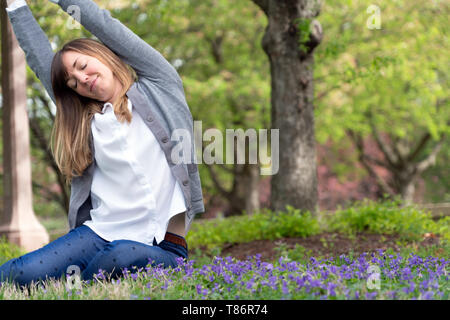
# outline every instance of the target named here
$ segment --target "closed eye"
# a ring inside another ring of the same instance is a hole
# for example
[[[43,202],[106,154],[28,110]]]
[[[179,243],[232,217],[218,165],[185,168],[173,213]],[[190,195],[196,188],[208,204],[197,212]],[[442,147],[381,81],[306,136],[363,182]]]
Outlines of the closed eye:
[[[87,63],[80,69],[83,70],[87,67]],[[72,88],[75,89],[77,88],[77,86],[76,84],[75,87]],[[76,79],[75,82],[77,83]]]

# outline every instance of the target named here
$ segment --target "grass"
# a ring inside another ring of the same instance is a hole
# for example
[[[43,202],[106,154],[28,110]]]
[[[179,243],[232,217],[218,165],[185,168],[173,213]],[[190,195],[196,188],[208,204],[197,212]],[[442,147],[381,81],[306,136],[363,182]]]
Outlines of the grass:
[[[320,214],[316,217],[288,206],[286,212],[272,212],[265,210],[253,215],[203,221],[195,220],[187,236],[190,252],[190,259],[180,263],[179,267],[174,269],[148,265],[144,270],[132,270],[120,279],[107,279],[108,275],[99,274],[95,281],[88,283],[83,281],[74,286],[71,279],[51,280],[32,286],[26,291],[9,284],[0,287],[0,299],[199,299],[443,299],[448,300],[448,266],[450,262],[449,231],[450,219],[433,221],[430,214],[407,207],[401,207],[395,202],[370,202],[364,201],[346,209],[341,209],[331,216]],[[229,257],[220,257],[221,247],[226,243],[248,242],[257,239],[275,240],[282,237],[306,237],[323,232],[341,232],[352,235],[357,232],[388,233],[400,235],[403,246],[399,253],[390,249],[385,252],[372,253],[368,252],[358,256],[353,252],[337,257],[313,257],[311,252],[298,244],[291,250],[281,242],[277,248],[277,259],[271,262],[262,262],[256,257],[242,261]],[[19,248],[10,245],[2,241],[0,245],[0,263],[22,254]],[[418,248],[416,240],[425,233],[433,233],[440,236],[441,244]],[[371,290],[367,283],[375,275],[370,273],[369,266],[377,266],[380,289]]]
[[[446,217],[437,221],[433,220],[430,212],[425,212],[410,206],[402,207],[398,200],[386,201],[387,202],[365,200],[354,203],[352,207],[345,209],[339,209],[332,215],[320,212],[314,217],[308,212],[302,212],[287,205],[286,212],[274,212],[264,209],[254,215],[195,221],[192,226],[186,238],[191,250],[216,251],[224,245],[232,243],[243,243],[261,239],[274,240],[284,237],[306,237],[326,232],[337,232],[345,234],[351,237],[358,233],[363,232],[379,234],[395,234],[407,242],[420,240],[426,232],[438,235],[443,239],[450,240],[450,217]]]

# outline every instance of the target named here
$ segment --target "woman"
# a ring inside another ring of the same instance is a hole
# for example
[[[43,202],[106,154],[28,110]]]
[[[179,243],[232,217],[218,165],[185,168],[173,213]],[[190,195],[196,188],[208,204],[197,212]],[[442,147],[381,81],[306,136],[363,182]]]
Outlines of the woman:
[[[204,211],[202,191],[194,153],[194,142],[191,138],[187,147],[182,149],[183,163],[177,163],[171,158],[175,145],[170,138],[174,130],[184,130],[192,136],[192,117],[185,99],[182,82],[177,72],[162,55],[117,20],[111,17],[109,11],[100,8],[91,0],[68,0],[54,1],[66,12],[77,8],[82,25],[100,40],[76,39],[66,44],[61,50],[54,54],[46,37],[24,0],[16,0],[7,9],[15,35],[26,55],[27,63],[43,84],[57,108],[52,135],[52,149],[57,165],[71,186],[70,206],[68,215],[70,232],[37,250],[9,261],[0,267],[0,281],[12,281],[24,286],[48,278],[59,278],[76,265],[81,271],[81,279],[90,280],[101,270],[108,277],[117,278],[125,269],[142,268],[149,264],[175,267],[177,257],[188,258],[188,248],[185,238],[195,214]]]

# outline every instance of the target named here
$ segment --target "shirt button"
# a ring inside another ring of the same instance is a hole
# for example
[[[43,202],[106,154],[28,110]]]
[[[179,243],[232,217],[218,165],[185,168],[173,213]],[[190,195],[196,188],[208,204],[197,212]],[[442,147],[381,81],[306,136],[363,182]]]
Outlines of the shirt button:
[[[151,116],[148,116],[147,119],[148,122],[151,122],[155,119]]]
[[[189,180],[185,180],[182,182],[184,186],[187,186],[189,182],[187,181]]]

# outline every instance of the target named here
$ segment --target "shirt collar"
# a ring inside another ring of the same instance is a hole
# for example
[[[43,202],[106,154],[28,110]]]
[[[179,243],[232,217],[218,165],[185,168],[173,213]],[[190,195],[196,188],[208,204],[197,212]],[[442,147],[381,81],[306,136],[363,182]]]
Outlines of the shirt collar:
[[[112,111],[113,109],[113,105],[111,103],[107,102],[108,103],[105,103],[102,109],[102,113],[106,113],[105,112],[108,106],[109,107],[110,107]],[[132,104],[130,99],[128,97],[127,101],[128,99],[128,104],[127,106],[130,112],[132,112]]]

